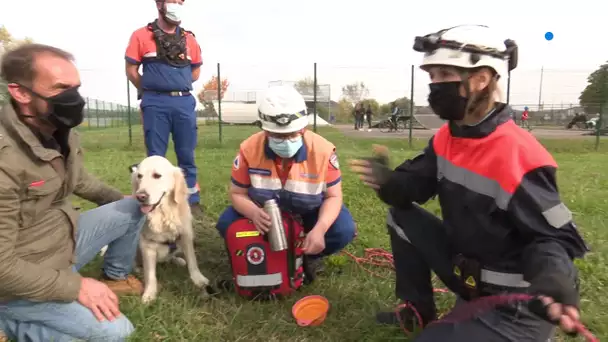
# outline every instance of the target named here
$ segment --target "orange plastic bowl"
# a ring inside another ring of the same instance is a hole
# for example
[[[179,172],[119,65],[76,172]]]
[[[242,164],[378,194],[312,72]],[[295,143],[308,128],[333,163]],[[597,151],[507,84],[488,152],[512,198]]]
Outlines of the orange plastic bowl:
[[[329,308],[329,303],[327,299],[318,295],[313,295],[311,296],[306,296],[295,303],[292,309],[292,314],[299,326],[317,326],[323,323],[327,315]]]

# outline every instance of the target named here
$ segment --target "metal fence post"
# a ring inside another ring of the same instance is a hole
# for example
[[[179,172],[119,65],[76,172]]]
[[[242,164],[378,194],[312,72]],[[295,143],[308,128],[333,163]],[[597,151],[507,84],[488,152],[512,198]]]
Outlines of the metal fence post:
[[[608,69],[603,68],[602,73],[602,84],[600,94],[600,104],[599,117],[598,121],[596,125],[596,135],[595,150],[597,151],[599,150],[600,140],[603,122],[603,118],[606,107],[606,99],[608,87]]]
[[[506,100],[506,104],[509,105],[510,103],[510,96],[511,78],[511,72],[509,69],[508,73],[507,82],[507,89]]]
[[[314,68],[313,73],[314,71],[313,86],[313,116],[314,114],[313,123],[313,131],[317,133],[317,86],[318,82],[317,77],[317,64],[316,61],[314,64]]]
[[[411,70],[410,101],[410,105],[409,128],[409,135],[408,139],[409,143],[409,147],[412,148],[413,146],[413,128],[414,104],[414,99],[413,101],[414,93],[414,75],[415,69],[414,65],[411,65]]]
[[[222,133],[222,112],[221,108],[222,96],[222,92],[221,73],[220,75],[221,69],[219,61],[217,64],[217,86],[218,106],[218,110],[217,108],[218,115],[219,137],[219,141],[221,144],[223,140]]]
[[[333,124],[332,119],[331,121],[332,115],[332,110],[331,93],[331,85],[328,85],[328,114],[327,121]]]
[[[127,76],[127,108],[128,122],[128,126],[129,146],[133,145],[132,144],[132,130],[131,113],[131,109],[130,90],[130,83]]]
[[[114,118],[116,114],[115,111],[118,108],[116,107],[115,107],[113,102],[111,102],[110,105],[109,120],[110,118],[110,127],[114,128]]]
[[[96,107],[95,110],[97,122],[97,126],[98,130],[100,128],[99,111],[99,100],[97,99],[95,99],[95,103]]]
[[[91,115],[90,102],[90,98],[88,97],[86,97],[86,109],[87,123],[87,127],[90,131],[91,127]]]
[[[604,114],[606,107],[604,104],[602,111],[601,109],[600,114],[598,121],[596,131],[596,141],[595,148],[597,152],[599,149],[601,133],[603,128],[604,122],[603,118],[605,113]]]

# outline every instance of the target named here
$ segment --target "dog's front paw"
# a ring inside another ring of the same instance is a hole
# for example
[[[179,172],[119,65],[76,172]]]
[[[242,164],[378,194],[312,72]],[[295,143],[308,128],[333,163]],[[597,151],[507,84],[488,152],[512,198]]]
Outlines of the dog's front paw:
[[[201,288],[210,284],[209,280],[199,272],[198,272],[191,274],[191,279],[195,285],[196,286],[200,288]]]
[[[156,300],[157,296],[157,291],[154,289],[146,289],[143,294],[142,296],[142,300],[143,304],[148,304]]]

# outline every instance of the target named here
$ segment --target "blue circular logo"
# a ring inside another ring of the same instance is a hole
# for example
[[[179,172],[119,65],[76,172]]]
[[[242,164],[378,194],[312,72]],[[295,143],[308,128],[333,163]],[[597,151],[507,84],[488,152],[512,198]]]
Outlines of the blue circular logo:
[[[545,39],[548,41],[550,41],[554,38],[554,34],[553,33],[549,31],[550,32],[546,32],[545,35]]]

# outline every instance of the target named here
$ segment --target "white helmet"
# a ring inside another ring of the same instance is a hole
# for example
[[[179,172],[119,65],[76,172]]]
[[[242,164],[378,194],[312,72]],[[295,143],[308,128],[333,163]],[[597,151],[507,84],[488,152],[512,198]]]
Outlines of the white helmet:
[[[285,85],[270,86],[258,99],[257,103],[259,116],[262,129],[269,132],[278,133],[291,133],[296,132],[304,128],[308,125],[307,111],[305,102],[303,97],[294,87]]]
[[[506,77],[509,72],[517,67],[517,46],[514,41],[501,39],[496,33],[487,26],[477,25],[462,25],[446,29],[421,37],[415,37],[414,50],[425,53],[421,66],[424,70],[427,66],[438,65],[445,65],[468,69],[486,66],[494,70],[499,77]]]

